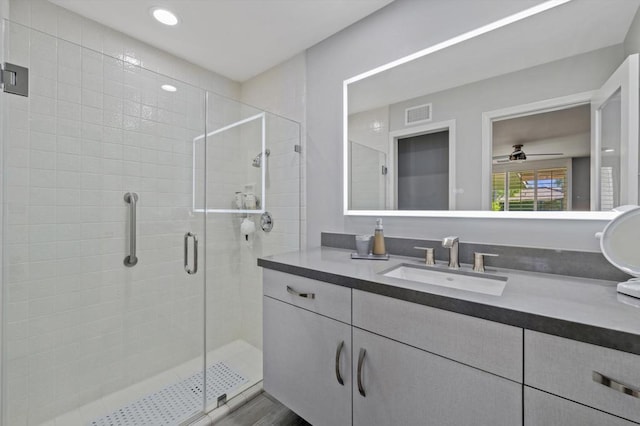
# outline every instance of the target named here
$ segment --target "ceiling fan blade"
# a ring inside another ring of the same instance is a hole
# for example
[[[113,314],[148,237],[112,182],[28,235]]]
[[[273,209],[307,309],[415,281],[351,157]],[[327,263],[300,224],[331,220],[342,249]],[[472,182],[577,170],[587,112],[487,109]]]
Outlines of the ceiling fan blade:
[[[505,155],[503,155],[493,156],[492,159],[494,159],[507,158],[509,157],[509,154]]]
[[[554,156],[560,155],[564,155],[564,153],[541,153],[539,154],[525,154],[528,156],[549,156],[556,155]]]

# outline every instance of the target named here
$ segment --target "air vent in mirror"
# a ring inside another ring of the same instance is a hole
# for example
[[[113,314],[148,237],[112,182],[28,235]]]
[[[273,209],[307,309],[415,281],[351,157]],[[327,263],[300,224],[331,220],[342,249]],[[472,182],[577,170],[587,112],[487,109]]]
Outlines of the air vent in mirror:
[[[432,117],[432,103],[412,107],[405,109],[405,125],[413,124],[423,122],[431,121]]]

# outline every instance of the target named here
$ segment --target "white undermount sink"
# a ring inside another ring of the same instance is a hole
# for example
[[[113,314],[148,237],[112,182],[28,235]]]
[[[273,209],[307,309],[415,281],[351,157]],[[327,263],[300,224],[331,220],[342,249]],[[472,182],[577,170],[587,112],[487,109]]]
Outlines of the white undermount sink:
[[[499,276],[490,276],[482,274],[455,270],[450,271],[407,264],[401,264],[391,269],[381,273],[383,276],[433,285],[452,288],[486,294],[498,296],[502,295],[504,289],[508,278]]]

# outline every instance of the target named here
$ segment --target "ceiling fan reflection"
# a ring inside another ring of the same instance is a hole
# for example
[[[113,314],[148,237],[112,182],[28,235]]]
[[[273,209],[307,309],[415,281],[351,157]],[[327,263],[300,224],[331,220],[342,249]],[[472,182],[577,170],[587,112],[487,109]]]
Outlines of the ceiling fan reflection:
[[[514,151],[508,155],[496,156],[492,158],[498,163],[501,163],[515,161],[522,161],[527,160],[528,156],[560,156],[565,154],[563,153],[550,153],[526,154],[523,150],[523,144],[513,144]]]

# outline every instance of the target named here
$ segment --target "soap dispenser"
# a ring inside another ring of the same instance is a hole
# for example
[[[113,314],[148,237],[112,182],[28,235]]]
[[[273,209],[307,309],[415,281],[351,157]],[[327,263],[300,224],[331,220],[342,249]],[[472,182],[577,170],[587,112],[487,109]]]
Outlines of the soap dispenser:
[[[375,255],[385,255],[386,251],[383,230],[382,221],[381,217],[376,220],[376,225],[374,235],[374,241],[372,253]]]

